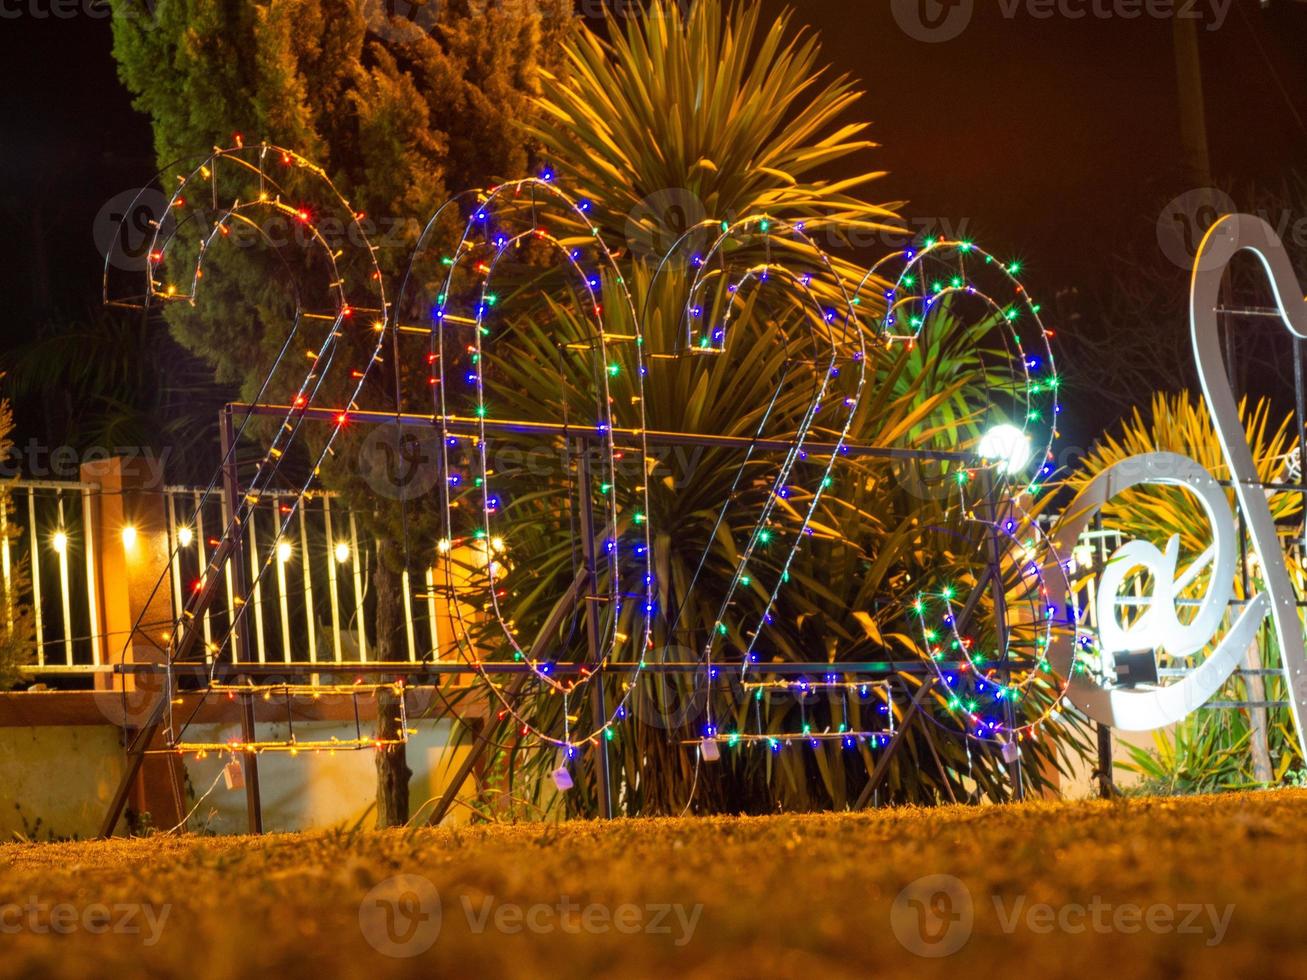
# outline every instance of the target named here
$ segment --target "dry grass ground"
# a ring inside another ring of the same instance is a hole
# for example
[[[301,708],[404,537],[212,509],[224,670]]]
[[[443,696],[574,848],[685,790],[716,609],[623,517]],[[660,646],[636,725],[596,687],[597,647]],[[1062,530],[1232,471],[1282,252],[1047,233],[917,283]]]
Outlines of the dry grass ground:
[[[0,846],[1,971],[7,975],[223,977],[228,976],[712,977],[1029,976],[1307,976],[1307,843],[1307,791],[1207,797],[762,818],[651,820],[430,831],[233,838],[169,838]],[[966,889],[939,879],[914,889],[910,883],[924,875],[955,875]],[[934,959],[917,956],[903,942],[922,951],[956,953]],[[125,905],[150,905],[127,921]]]

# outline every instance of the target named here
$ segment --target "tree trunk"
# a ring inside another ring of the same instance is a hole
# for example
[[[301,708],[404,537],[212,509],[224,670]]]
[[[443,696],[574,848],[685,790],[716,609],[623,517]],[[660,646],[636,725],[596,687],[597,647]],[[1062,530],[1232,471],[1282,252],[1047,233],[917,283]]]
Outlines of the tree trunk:
[[[377,737],[382,740],[401,740],[401,744],[380,746],[376,751],[377,789],[377,808],[376,825],[378,829],[405,825],[409,817],[409,781],[412,774],[407,764],[400,695],[388,690],[381,690],[377,697]],[[374,572],[376,604],[376,655],[379,661],[392,662],[404,660],[404,628],[402,575],[391,567],[388,552],[394,549],[388,543],[380,542]]]

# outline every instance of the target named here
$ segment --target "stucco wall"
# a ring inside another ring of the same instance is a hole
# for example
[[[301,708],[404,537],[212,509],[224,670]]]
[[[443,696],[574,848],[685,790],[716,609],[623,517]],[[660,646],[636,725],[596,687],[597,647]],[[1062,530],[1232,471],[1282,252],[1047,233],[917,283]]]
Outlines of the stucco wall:
[[[125,763],[118,729],[109,725],[0,726],[0,839],[31,832],[39,818],[39,837],[94,837]],[[272,832],[352,826],[362,820],[370,827],[374,818],[375,767],[372,750],[298,754],[264,753],[258,758],[265,830]],[[196,811],[189,827],[219,833],[244,833],[246,826],[244,789],[228,789],[219,774],[228,757],[211,754],[205,759],[185,758],[191,808],[213,785],[212,792]],[[467,748],[449,749],[450,721],[409,720],[416,732],[407,745],[407,761],[413,772],[410,789],[413,810],[442,791],[451,767],[457,765]],[[299,722],[295,727],[300,738],[354,738],[354,725],[337,722]],[[187,738],[214,742],[231,735],[230,726],[196,725]],[[269,741],[285,735],[276,725],[260,725],[260,736]],[[455,806],[446,822],[464,822],[466,809]],[[471,791],[471,780],[462,790],[464,796]]]

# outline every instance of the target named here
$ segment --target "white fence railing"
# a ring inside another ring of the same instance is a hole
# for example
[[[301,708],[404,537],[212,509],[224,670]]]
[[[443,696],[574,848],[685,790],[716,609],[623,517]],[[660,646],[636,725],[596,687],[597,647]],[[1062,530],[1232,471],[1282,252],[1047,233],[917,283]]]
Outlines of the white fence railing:
[[[361,530],[355,515],[327,494],[306,496],[279,547],[274,566],[259,579],[258,556],[265,556],[292,496],[264,493],[247,528],[242,560],[249,591],[250,656],[260,662],[367,662],[375,659],[365,630],[374,544]],[[86,482],[20,481],[8,485],[11,507],[6,520],[16,526],[0,547],[0,568],[7,582],[25,556],[27,560],[35,622],[36,656],[27,673],[39,675],[92,673],[118,661],[129,636],[105,631],[96,550],[114,543],[94,530],[93,507],[101,486]],[[169,560],[167,590],[170,621],[148,624],[166,630],[177,617],[211,557],[230,518],[222,495],[188,487],[167,487],[162,490]],[[412,583],[405,573],[405,648],[410,661],[439,657],[441,631],[431,569],[422,583]],[[226,638],[239,604],[229,561],[218,594],[194,628],[203,630],[206,650]],[[222,658],[233,659],[230,643]]]

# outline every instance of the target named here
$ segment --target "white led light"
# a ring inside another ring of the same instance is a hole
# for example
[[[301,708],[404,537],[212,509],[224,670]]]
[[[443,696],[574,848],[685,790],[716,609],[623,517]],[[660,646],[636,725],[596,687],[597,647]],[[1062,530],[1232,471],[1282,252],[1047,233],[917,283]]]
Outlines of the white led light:
[[[1000,424],[990,429],[982,438],[978,448],[978,453],[983,459],[998,463],[1000,472],[1014,473],[1023,470],[1030,460],[1032,453],[1029,437],[1021,429],[1009,424]]]

